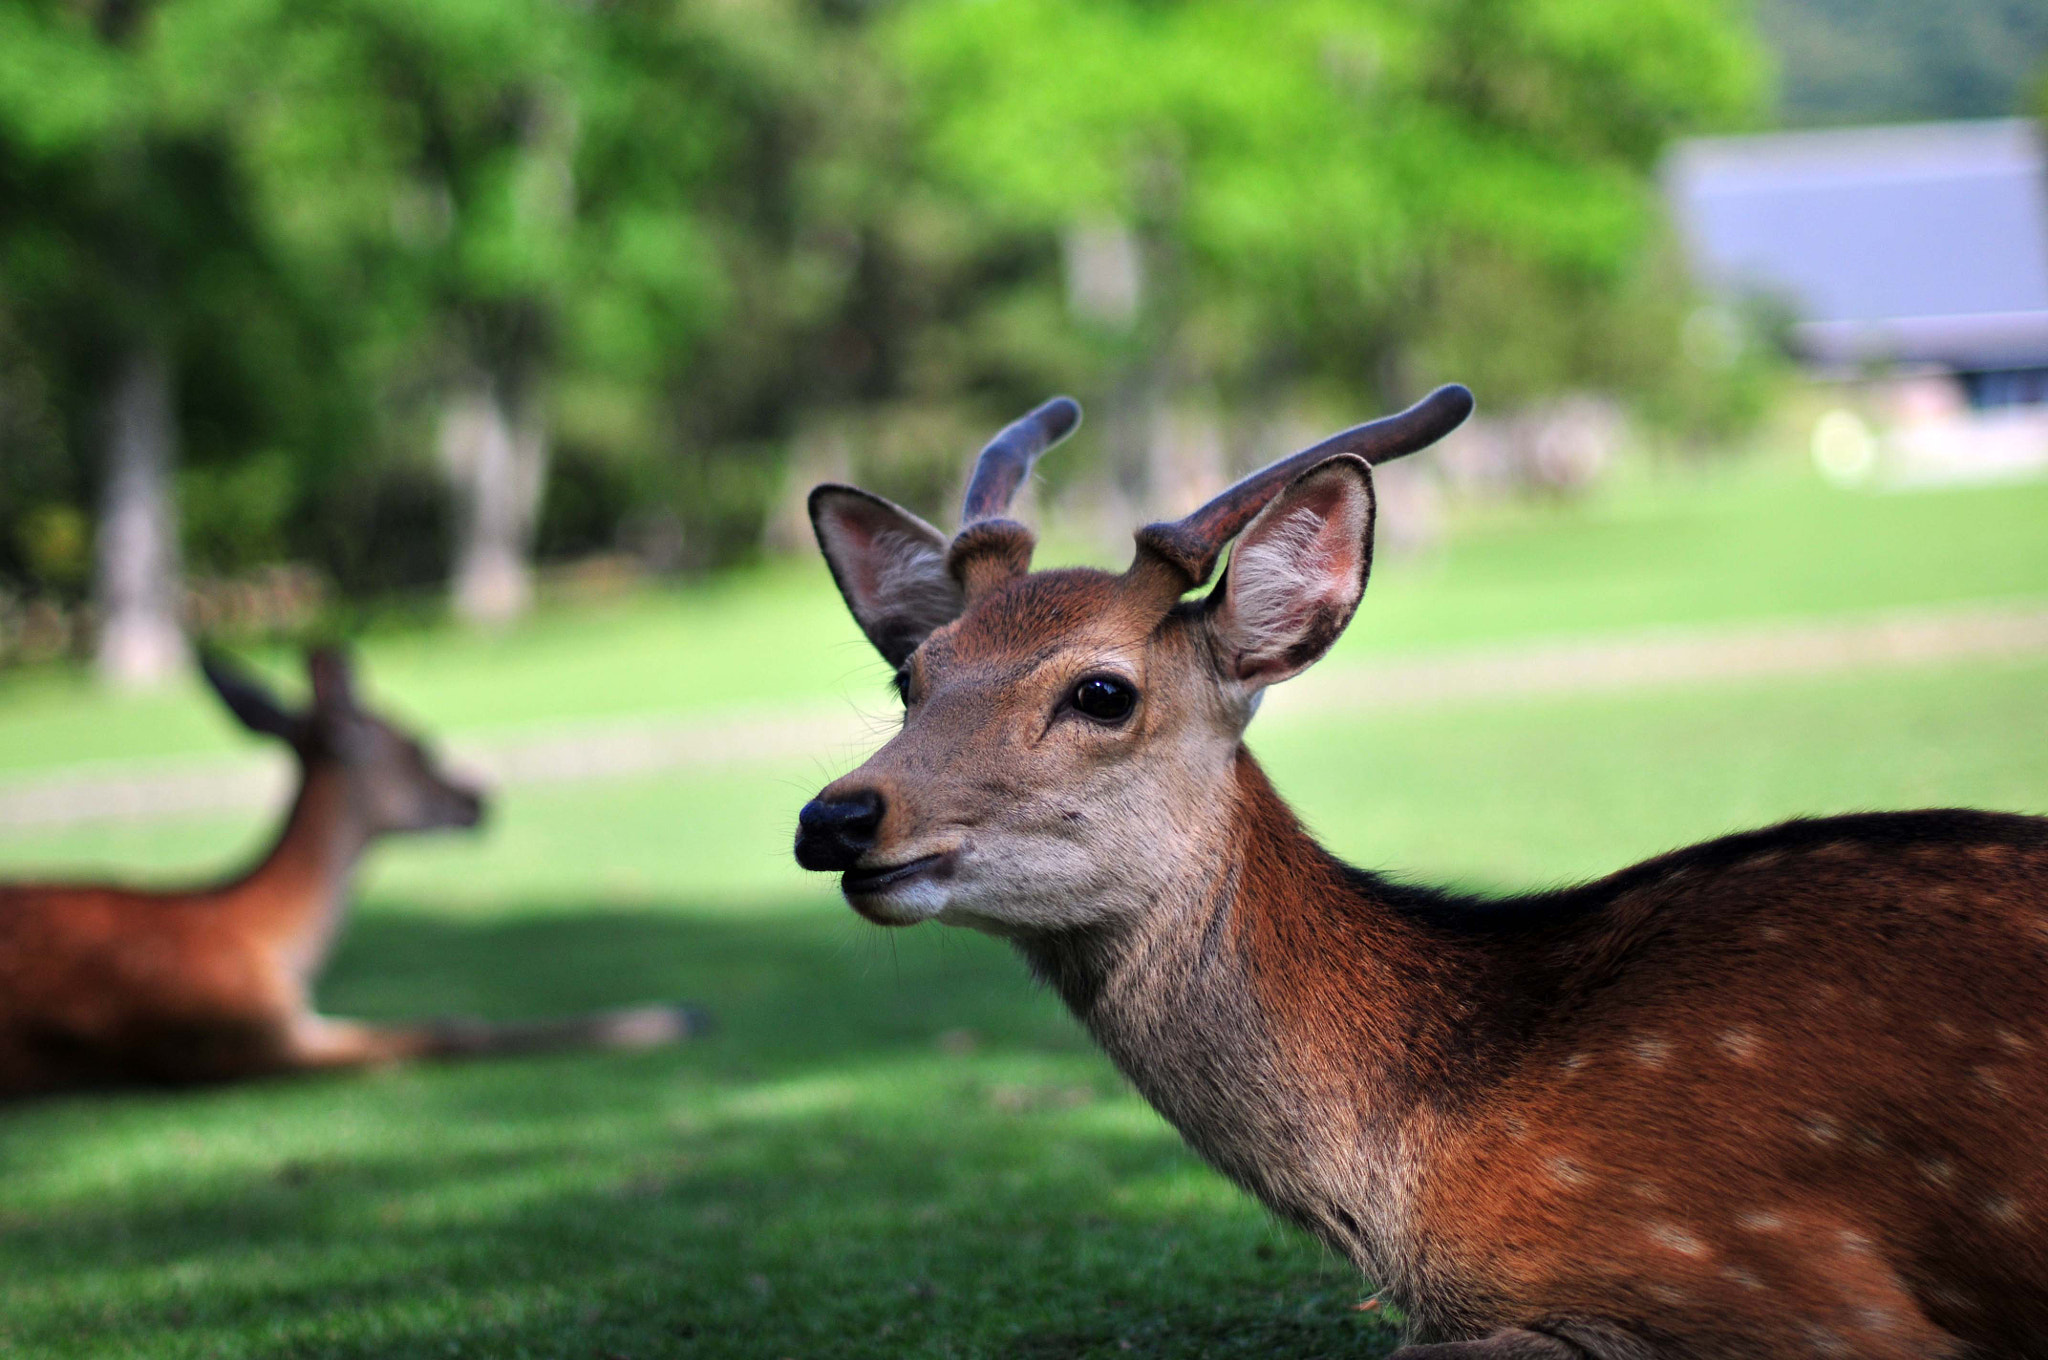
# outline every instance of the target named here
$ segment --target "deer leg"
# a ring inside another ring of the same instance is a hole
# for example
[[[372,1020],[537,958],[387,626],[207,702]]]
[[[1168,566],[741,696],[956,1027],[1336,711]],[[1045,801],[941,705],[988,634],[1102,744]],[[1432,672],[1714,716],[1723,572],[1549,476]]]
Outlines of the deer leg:
[[[1579,1348],[1556,1337],[1520,1329],[1512,1329],[1475,1340],[1408,1346],[1394,1352],[1390,1360],[1585,1360],[1586,1353]]]
[[[284,1065],[292,1070],[313,1071],[345,1069],[385,1065],[427,1055],[432,1051],[433,1035],[427,1026],[384,1026],[309,1014],[292,1022],[284,1053]]]
[[[287,1050],[287,1067],[309,1071],[374,1066],[420,1058],[447,1059],[582,1049],[637,1050],[675,1043],[706,1032],[710,1022],[707,1013],[688,1006],[648,1006],[545,1021],[497,1023],[458,1019],[443,1019],[407,1025],[379,1025],[309,1014],[292,1023]]]
[[[655,1005],[547,1020],[497,1023],[450,1019],[431,1022],[422,1028],[431,1036],[425,1056],[448,1058],[583,1049],[638,1050],[674,1043],[705,1032],[710,1026],[710,1015],[694,1007]]]

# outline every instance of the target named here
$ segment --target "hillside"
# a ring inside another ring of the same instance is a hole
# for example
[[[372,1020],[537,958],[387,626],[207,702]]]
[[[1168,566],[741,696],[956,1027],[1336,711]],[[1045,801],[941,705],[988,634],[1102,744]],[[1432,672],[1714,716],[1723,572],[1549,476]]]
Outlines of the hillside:
[[[1758,20],[1781,63],[1779,116],[1788,127],[2001,116],[2027,109],[2048,60],[2048,3],[2034,0],[1759,0]]]

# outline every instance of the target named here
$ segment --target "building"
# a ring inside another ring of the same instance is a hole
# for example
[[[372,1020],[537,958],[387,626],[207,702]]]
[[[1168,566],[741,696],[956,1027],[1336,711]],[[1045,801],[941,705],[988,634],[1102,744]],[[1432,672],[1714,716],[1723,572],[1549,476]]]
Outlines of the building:
[[[1854,387],[1895,472],[1909,479],[1994,475],[2048,465],[2048,158],[2039,126],[2029,120],[2015,119],[1789,133],[1694,140],[1676,146],[1665,168],[1665,186],[1695,269],[1726,294],[1769,298],[1790,316],[1792,346],[1820,377]]]

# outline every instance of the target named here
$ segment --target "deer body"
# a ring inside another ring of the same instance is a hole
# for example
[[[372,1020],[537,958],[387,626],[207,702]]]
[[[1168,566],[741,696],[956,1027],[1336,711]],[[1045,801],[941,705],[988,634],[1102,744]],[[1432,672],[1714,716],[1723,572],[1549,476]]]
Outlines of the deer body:
[[[2033,1215],[2048,1201],[2048,826],[2033,818],[1932,812],[1799,823],[1708,844],[1566,892],[1495,903],[1421,892],[1342,867],[1299,829],[1246,752],[1240,762],[1238,846],[1260,845],[1262,873],[1237,852],[1190,868],[1191,891],[1144,932],[1024,937],[1018,945],[1138,1088],[1214,1166],[1361,1267],[1429,1338],[1483,1335],[1527,1322],[1599,1350],[1602,1322],[1643,1309],[1686,1355],[1941,1355],[1962,1336],[1996,1354],[2048,1354],[2048,1262]],[[1840,948],[1844,934],[1878,928],[1890,937],[1882,953]],[[2008,904],[1990,913],[1927,907],[1967,896]]]
[[[969,525],[950,543],[907,513],[847,488],[813,494],[820,542],[856,617],[901,675],[904,731],[804,810],[797,855],[809,867],[839,869],[854,909],[883,925],[938,920],[1009,938],[1143,1093],[1204,1157],[1280,1214],[1352,1259],[1404,1309],[1421,1357],[2048,1357],[2048,819],[1970,812],[1874,814],[1792,824],[1706,843],[1569,890],[1494,901],[1417,889],[1342,865],[1302,829],[1241,741],[1260,690],[1315,661],[1350,619],[1371,561],[1371,461],[1427,444],[1470,406],[1438,403],[1348,434],[1254,476],[1179,524],[1147,527],[1130,572],[1028,571],[1029,534],[970,497]],[[1183,601],[1235,536],[1231,569],[1207,599]],[[991,446],[1012,489],[1019,425]]]
[[[209,658],[208,678],[245,725],[291,742],[300,764],[300,786],[275,845],[247,872],[217,885],[151,892],[107,884],[0,883],[0,1099],[68,1089],[223,1081],[276,1073],[369,1065],[408,1059],[575,1045],[632,1045],[682,1037],[691,1027],[690,1011],[660,1007],[536,1024],[488,1025],[464,1020],[381,1026],[325,1017],[312,1008],[312,990],[344,918],[354,871],[365,850],[381,835],[476,824],[481,797],[441,775],[417,743],[354,704],[346,664],[333,652],[314,655],[315,705],[304,715],[288,713],[246,677]]]

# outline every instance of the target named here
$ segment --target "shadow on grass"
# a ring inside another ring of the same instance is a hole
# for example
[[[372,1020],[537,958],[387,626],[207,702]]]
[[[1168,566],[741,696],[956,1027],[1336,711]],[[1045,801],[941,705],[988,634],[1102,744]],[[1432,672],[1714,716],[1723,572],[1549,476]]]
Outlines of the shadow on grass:
[[[675,998],[713,1006],[723,1028],[703,1043],[644,1054],[559,1056],[170,1095],[54,1102],[7,1115],[0,1143],[0,1350],[22,1354],[402,1356],[1093,1356],[1372,1355],[1391,1344],[1384,1326],[1353,1311],[1361,1283],[1194,1163],[999,945],[927,930],[880,938],[831,912],[709,916],[678,908],[570,913],[468,924],[414,909],[383,909],[354,923],[321,997],[335,1013],[388,1017],[444,1012],[513,1016]]]

